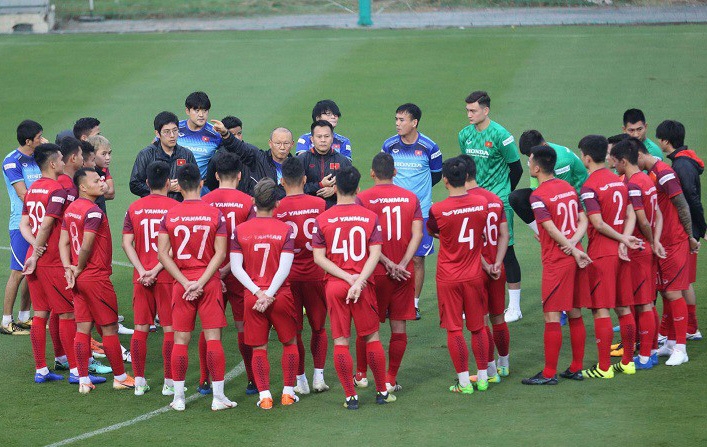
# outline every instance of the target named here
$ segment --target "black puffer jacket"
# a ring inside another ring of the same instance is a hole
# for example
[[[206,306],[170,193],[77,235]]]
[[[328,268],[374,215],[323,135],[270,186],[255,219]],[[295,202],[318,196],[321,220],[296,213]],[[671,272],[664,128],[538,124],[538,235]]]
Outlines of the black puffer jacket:
[[[667,155],[672,161],[672,168],[676,173],[680,181],[684,195],[689,206],[692,221],[693,237],[698,240],[704,236],[707,229],[707,223],[705,222],[704,211],[701,201],[701,185],[700,176],[704,171],[704,162],[697,156],[695,152],[684,146]]]
[[[304,193],[315,196],[317,192],[321,187],[320,183],[323,178],[330,174],[335,174],[342,168],[348,166],[352,166],[351,160],[332,149],[324,154],[320,154],[313,148],[308,151],[300,153],[297,157],[302,161],[307,179],[307,181],[304,187]],[[327,208],[336,204],[336,194],[325,199]]]
[[[178,145],[177,144],[171,156],[167,155],[162,148],[159,140],[157,140],[139,152],[136,158],[132,171],[129,186],[132,193],[140,197],[144,197],[150,194],[150,190],[146,183],[146,171],[149,164],[155,161],[164,161],[170,165],[170,179],[176,178],[176,172],[178,167],[188,163],[196,164],[196,160],[190,150]],[[182,194],[178,192],[169,192],[167,196],[179,201],[183,200]]]

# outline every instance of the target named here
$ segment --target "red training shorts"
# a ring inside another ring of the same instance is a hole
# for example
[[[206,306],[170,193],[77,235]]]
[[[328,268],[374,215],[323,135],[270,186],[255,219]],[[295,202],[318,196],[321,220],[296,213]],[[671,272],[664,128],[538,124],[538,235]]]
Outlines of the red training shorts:
[[[240,322],[244,321],[244,293],[245,289],[241,283],[231,274],[229,274],[224,281],[226,287],[226,291],[224,294],[224,298],[225,304],[230,304],[234,321]]]
[[[73,296],[71,291],[66,289],[66,281],[63,267],[55,267],[39,266],[32,275],[27,276],[27,281],[29,289],[32,306],[35,311],[45,311],[57,314],[74,313]]]
[[[667,257],[664,259],[658,259],[659,278],[660,282],[657,288],[662,291],[681,291],[689,289],[689,264],[690,262],[689,243],[686,238],[684,241],[668,246],[664,246]]]
[[[690,285],[696,282],[697,259],[698,253],[689,253],[688,258],[688,279]]]
[[[244,297],[244,324],[245,344],[252,346],[268,345],[269,330],[271,326],[275,328],[278,338],[281,343],[287,343],[296,337],[297,333],[297,317],[291,290],[286,286],[282,286],[275,296],[275,301],[267,308],[265,312],[260,312],[253,309],[257,299],[250,291],[246,290]]]
[[[294,307],[297,317],[297,328],[300,333],[303,329],[303,315],[302,308],[305,309],[309,324],[313,331],[318,331],[324,328],[326,320],[327,310],[325,288],[325,283],[323,279],[310,281],[291,281],[290,286],[294,301]]]
[[[652,252],[649,248],[641,251],[635,250],[631,252],[631,259],[630,266],[633,290],[634,301],[634,305],[643,305],[652,303],[656,298],[656,284],[657,264]]]
[[[133,290],[133,299],[134,321],[135,325],[149,325],[154,324],[155,315],[159,314],[161,326],[172,326],[172,310],[171,306],[172,296],[172,283],[156,282],[151,287],[146,287],[138,283],[134,283]]]
[[[189,301],[182,297],[185,290],[178,281],[173,284],[171,297],[172,299],[172,326],[174,331],[183,332],[190,332],[194,330],[196,317],[198,313],[202,329],[215,329],[227,326],[225,315],[224,305],[221,282],[217,275],[209,280],[205,286],[202,294],[199,298]]]
[[[437,288],[440,319],[440,326],[449,331],[460,331],[463,327],[462,314],[465,314],[467,329],[473,332],[477,331],[484,327],[484,318],[486,314],[486,307],[487,297],[484,277],[480,276],[469,280],[452,283],[441,282],[437,278]]]
[[[490,276],[485,275],[485,280],[487,291],[488,300],[487,309],[487,313],[491,315],[499,315],[503,314],[505,307],[505,292],[506,276],[505,269],[502,265],[500,277],[496,280],[492,280]]]
[[[347,338],[351,337],[351,320],[353,320],[358,336],[367,336],[379,330],[379,319],[377,309],[377,301],[375,296],[374,287],[370,278],[367,285],[362,291],[356,303],[352,301],[347,304],[346,299],[350,287],[348,283],[337,278],[328,277],[325,286],[327,305],[329,312],[332,336],[335,339],[343,337]]]
[[[102,280],[83,281],[79,278],[75,283],[74,294],[74,306],[75,320],[77,323],[92,322],[100,326],[107,326],[118,322],[118,312],[117,297],[109,277]]]
[[[634,261],[632,260],[628,262],[619,259],[618,269],[618,273],[616,281],[617,286],[616,297],[616,307],[627,307],[636,305],[635,300],[631,265]]]
[[[386,317],[391,320],[415,320],[416,316],[414,301],[414,275],[404,281],[396,281],[386,274],[383,275],[375,275],[374,281],[375,287],[375,293],[377,300],[377,307],[380,323],[386,322]]]
[[[616,308],[617,278],[619,267],[619,259],[617,254],[596,259],[587,267],[589,275],[589,282],[591,298],[590,309],[598,309],[602,308],[611,309]]]
[[[569,312],[574,306],[574,298],[576,287],[577,271],[579,268],[574,260],[570,262],[558,263],[543,266],[541,285],[543,312]]]

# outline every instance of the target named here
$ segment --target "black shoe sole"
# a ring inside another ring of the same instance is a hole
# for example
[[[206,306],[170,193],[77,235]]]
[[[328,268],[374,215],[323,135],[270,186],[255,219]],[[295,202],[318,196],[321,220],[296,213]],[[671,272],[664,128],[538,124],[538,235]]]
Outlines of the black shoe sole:
[[[559,375],[561,377],[565,379],[579,381],[583,381],[584,379],[583,374],[582,376],[581,370],[574,373],[570,372],[569,369]]]

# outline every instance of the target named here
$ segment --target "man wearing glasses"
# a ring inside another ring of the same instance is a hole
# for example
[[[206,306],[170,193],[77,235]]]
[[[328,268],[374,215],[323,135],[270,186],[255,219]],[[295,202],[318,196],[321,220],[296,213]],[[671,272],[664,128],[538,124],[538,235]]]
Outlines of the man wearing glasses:
[[[130,181],[130,189],[132,193],[140,197],[144,197],[150,194],[150,189],[146,183],[147,173],[147,166],[154,161],[165,161],[170,167],[170,184],[168,192],[169,197],[179,201],[183,200],[180,188],[177,182],[176,172],[178,167],[188,164],[196,164],[195,157],[191,151],[177,144],[179,132],[179,119],[174,113],[163,111],[154,118],[154,126],[156,139],[153,143],[139,152],[136,158],[132,171]]]
[[[341,114],[340,110],[335,102],[327,99],[317,102],[314,107],[312,113],[313,122],[324,120],[331,122],[333,128],[337,127]],[[340,153],[350,160],[352,160],[351,144],[348,138],[335,132],[333,134],[333,141],[331,147],[334,151]],[[297,142],[296,155],[311,150],[314,146],[311,132],[301,136]]]

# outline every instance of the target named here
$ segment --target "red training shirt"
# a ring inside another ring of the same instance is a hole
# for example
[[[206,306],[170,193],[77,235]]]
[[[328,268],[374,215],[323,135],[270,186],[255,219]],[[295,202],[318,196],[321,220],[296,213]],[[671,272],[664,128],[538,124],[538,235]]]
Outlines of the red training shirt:
[[[294,243],[294,251],[295,257],[289,277],[293,281],[315,281],[324,279],[324,271],[313,260],[312,234],[316,217],[325,211],[326,203],[322,198],[305,194],[296,194],[298,195],[287,196],[280,200],[278,207],[274,211],[274,216],[280,220],[291,226],[295,238]]]
[[[84,232],[91,232],[96,234],[90,257],[83,272],[79,275],[79,279],[89,281],[106,280],[112,273],[112,240],[107,216],[103,212],[95,203],[88,199],[80,197],[68,206],[65,211],[62,223],[62,231],[66,231],[70,237],[71,257],[72,265],[78,265],[78,256],[84,237]]]

